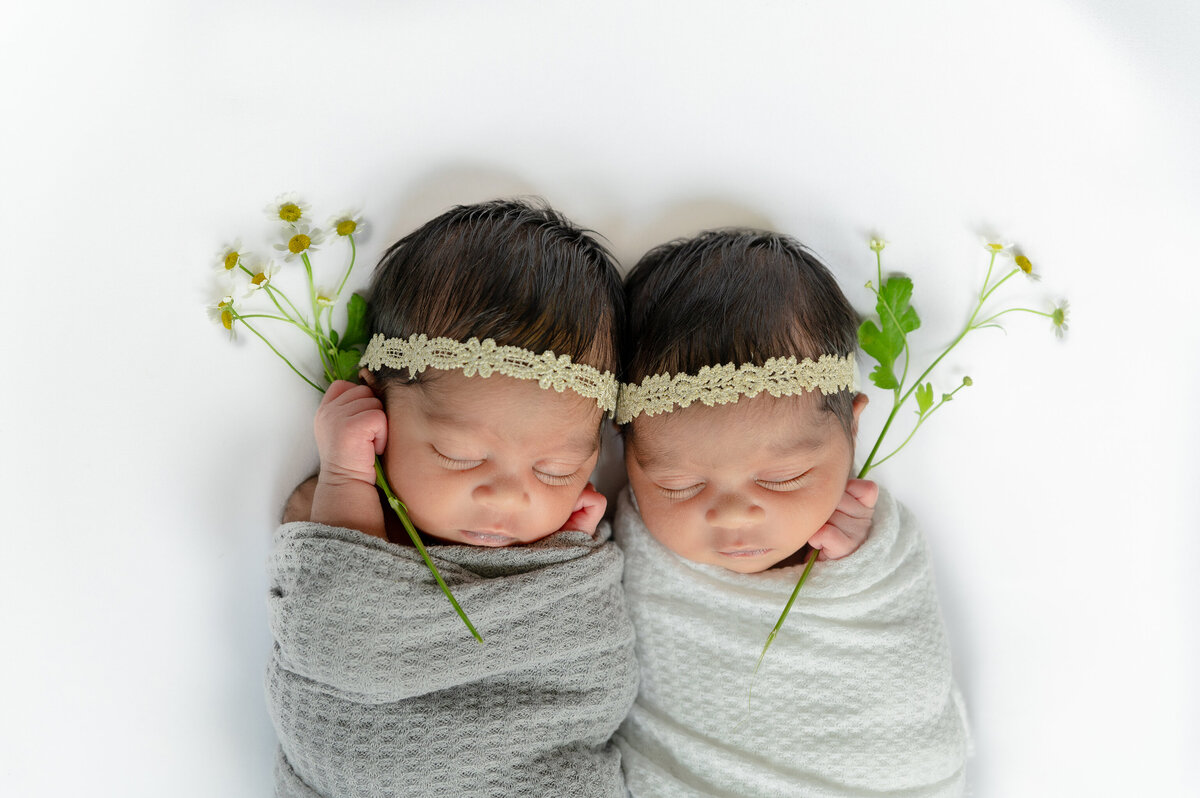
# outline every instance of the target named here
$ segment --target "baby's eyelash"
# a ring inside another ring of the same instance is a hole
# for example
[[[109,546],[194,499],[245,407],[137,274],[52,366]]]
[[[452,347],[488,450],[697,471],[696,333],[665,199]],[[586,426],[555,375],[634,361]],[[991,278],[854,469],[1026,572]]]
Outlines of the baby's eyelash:
[[[785,492],[797,489],[802,485],[809,472],[805,472],[797,476],[783,481],[777,481],[755,480],[759,486],[769,490]]]
[[[483,460],[460,460],[448,457],[435,450],[435,454],[442,466],[448,470],[461,471],[465,471],[477,467],[483,463]]]
[[[576,481],[579,477],[579,471],[566,475],[553,475],[542,472],[535,469],[535,473],[539,480],[548,485],[555,486],[564,486]]]
[[[656,485],[661,494],[666,498],[672,501],[683,501],[691,498],[699,494],[705,486],[704,482],[681,489],[671,489]]]

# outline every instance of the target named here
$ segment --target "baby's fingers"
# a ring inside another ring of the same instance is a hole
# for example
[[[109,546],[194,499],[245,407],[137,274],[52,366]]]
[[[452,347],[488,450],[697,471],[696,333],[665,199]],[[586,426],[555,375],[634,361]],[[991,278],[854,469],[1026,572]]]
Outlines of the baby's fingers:
[[[582,531],[588,534],[594,534],[602,518],[607,505],[607,499],[595,490],[590,481],[579,497],[567,522],[561,527],[560,531],[567,530]]]
[[[861,484],[855,485],[848,484],[846,490],[840,498],[835,511],[835,516],[839,514],[845,519],[852,519],[859,525],[864,524],[868,525],[873,518],[878,495],[878,487],[876,483],[864,480],[851,480]],[[837,524],[832,517],[830,521],[841,528],[842,524]]]
[[[321,404],[324,405],[335,401],[348,391],[352,390],[359,387],[364,387],[348,381],[342,380],[338,380],[333,382],[325,392]]]
[[[847,484],[845,493],[850,495],[860,504],[869,509],[873,509],[878,500],[879,490],[878,484],[870,480],[856,479],[850,479]]]
[[[847,533],[846,529],[855,525],[857,521],[836,510],[828,522],[821,527],[808,541],[810,545],[819,550],[818,560],[835,560],[840,559],[856,551],[862,541],[854,536]]]

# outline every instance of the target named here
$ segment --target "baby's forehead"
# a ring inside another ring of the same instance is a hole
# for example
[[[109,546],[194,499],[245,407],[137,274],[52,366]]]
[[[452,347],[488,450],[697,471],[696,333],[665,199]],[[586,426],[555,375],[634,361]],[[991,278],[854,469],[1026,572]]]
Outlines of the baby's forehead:
[[[568,391],[559,392],[541,388],[536,381],[518,379],[495,374],[485,378],[441,371],[421,384],[400,388],[415,391],[411,396],[424,422],[444,434],[462,438],[476,437],[509,438],[533,442],[539,439],[556,448],[587,455],[598,449],[602,414],[596,402]]]
[[[742,396],[737,403],[708,407],[698,403],[652,417],[640,417],[631,422],[626,443],[643,465],[704,456],[738,456],[748,459],[767,459],[789,455],[818,453],[828,447],[841,428],[830,414],[822,411],[818,402],[808,396],[772,397],[766,393],[750,399]]]

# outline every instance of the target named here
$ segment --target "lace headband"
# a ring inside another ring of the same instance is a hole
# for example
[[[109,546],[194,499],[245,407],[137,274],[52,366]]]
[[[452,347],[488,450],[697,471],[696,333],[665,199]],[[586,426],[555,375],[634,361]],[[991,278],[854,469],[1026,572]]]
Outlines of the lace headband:
[[[816,361],[806,358],[798,362],[795,357],[768,359],[761,367],[748,363],[735,367],[732,363],[716,366],[705,366],[695,375],[683,373],[674,375],[660,374],[647,377],[639,384],[621,384],[615,416],[616,424],[627,424],[643,412],[648,416],[670,411],[677,405],[684,409],[697,400],[708,406],[736,402],[741,395],[752,399],[764,390],[774,397],[798,394],[802,391],[818,390],[827,395],[843,390],[857,391],[855,360],[853,353],[846,356],[822,355]]]
[[[445,370],[461,370],[464,375],[487,377],[494,373],[519,379],[536,380],[541,388],[561,392],[568,388],[579,395],[595,400],[600,408],[611,418],[617,405],[618,383],[613,375],[585,364],[573,363],[568,355],[556,356],[551,350],[538,354],[520,347],[497,345],[493,339],[479,340],[473,337],[464,343],[444,337],[430,339],[423,334],[415,334],[406,339],[390,338],[378,333],[372,337],[358,365],[374,372],[385,366],[397,369],[407,369],[414,375],[429,367]]]

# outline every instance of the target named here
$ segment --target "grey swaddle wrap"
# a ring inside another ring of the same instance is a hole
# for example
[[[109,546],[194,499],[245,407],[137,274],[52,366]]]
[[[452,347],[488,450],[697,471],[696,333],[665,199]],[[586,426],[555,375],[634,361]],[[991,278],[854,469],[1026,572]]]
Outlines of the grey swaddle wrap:
[[[449,545],[428,547],[444,578],[485,639],[481,646],[468,634],[416,551],[356,531],[310,523],[293,523],[278,528],[270,561],[269,621],[275,642],[267,676],[268,703],[281,745],[276,767],[277,796],[507,796],[512,795],[623,796],[618,750],[609,740],[636,696],[637,674],[632,630],[621,591],[622,556],[604,522],[594,537],[578,532],[559,533],[529,546],[496,548]]]
[[[962,795],[968,740],[961,700],[953,680],[949,648],[923,539],[910,514],[881,489],[869,538],[857,552],[841,561],[817,563],[763,664],[754,687],[752,712],[747,720],[747,693],[761,648],[795,585],[801,566],[748,575],[683,560],[650,536],[627,491],[621,495],[615,525],[615,537],[626,553],[625,594],[635,626],[643,679],[637,701],[617,735],[629,789],[635,798],[802,796],[809,798],[861,798],[865,796],[948,797]]]

